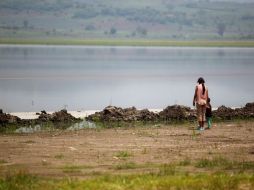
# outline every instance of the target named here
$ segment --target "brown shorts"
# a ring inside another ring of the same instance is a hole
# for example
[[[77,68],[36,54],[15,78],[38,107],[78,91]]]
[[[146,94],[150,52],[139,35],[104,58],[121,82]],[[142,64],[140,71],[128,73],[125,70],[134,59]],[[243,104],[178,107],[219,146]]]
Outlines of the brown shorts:
[[[196,104],[197,112],[197,117],[198,121],[204,121],[207,119],[205,119],[206,105],[202,105]]]

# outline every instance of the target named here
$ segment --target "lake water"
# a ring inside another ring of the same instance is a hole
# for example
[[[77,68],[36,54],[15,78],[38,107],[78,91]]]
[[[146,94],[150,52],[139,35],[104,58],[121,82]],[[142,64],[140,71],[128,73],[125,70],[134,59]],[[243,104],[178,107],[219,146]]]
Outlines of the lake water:
[[[209,89],[209,93],[214,107],[222,105],[236,107],[243,106],[248,102],[254,102],[254,48],[190,48],[160,47],[104,47],[72,46],[33,46],[11,45],[0,45],[0,107],[6,112],[23,111],[58,110],[64,108],[71,110],[100,110],[109,105],[114,105],[124,107],[134,106],[138,108],[164,108],[169,105],[178,104],[191,106],[196,82],[199,76],[203,76]]]

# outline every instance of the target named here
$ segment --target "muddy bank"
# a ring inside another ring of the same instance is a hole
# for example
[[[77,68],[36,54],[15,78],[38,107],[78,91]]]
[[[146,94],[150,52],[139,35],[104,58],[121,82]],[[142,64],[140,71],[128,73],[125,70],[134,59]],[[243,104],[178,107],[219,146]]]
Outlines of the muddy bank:
[[[149,109],[138,110],[134,107],[128,108],[122,108],[113,106],[109,106],[105,108],[100,112],[96,112],[95,114],[89,115],[86,119],[90,121],[98,122],[123,121],[162,121],[160,120],[167,121],[183,121],[194,120],[196,117],[195,112],[196,111],[188,107],[179,105],[172,105],[174,106],[169,106],[164,109],[161,112],[157,113],[147,110]]]
[[[79,120],[80,119],[78,119],[74,117],[70,114],[66,111],[68,110],[63,109],[63,110],[56,112],[52,113],[54,114],[49,114],[45,111],[40,111],[42,112],[37,114],[39,114],[39,116],[37,120],[42,122],[46,122],[50,121],[54,123],[59,122],[75,122]]]
[[[157,113],[150,111],[147,109],[139,110],[134,107],[127,108],[123,108],[114,106],[109,106],[105,108],[101,111],[90,115],[85,120],[96,122],[116,122],[121,121],[125,122],[134,121],[150,121],[154,122],[159,121],[173,122],[178,121],[195,121],[197,116],[196,115],[196,110],[186,106],[178,105],[173,105],[167,107],[161,111]],[[20,119],[19,117],[4,113],[0,109],[0,126],[4,126],[10,124],[22,124],[20,125],[37,124],[51,122],[54,124],[60,124],[73,123],[77,122],[81,120],[74,117],[65,110],[63,110],[49,114],[45,111],[41,111],[41,113],[36,113],[39,115],[38,119]],[[220,120],[246,119],[254,118],[254,102],[252,103],[247,103],[244,107],[240,108],[233,109],[229,107],[221,106],[216,110],[212,111],[213,119]]]
[[[247,103],[243,108],[239,108],[233,109],[229,107],[221,106],[217,109],[218,110],[213,111],[213,117],[219,120],[224,120],[241,119],[245,119],[254,118],[254,102],[252,103]]]
[[[172,105],[174,106],[169,106],[164,109],[161,112],[157,113],[152,112],[146,109],[142,110],[138,110],[134,107],[128,108],[122,108],[113,106],[109,106],[105,108],[101,112],[97,112],[94,114],[89,115],[86,119],[91,121],[98,122],[121,121],[168,121],[166,122],[175,121],[193,121],[197,118],[196,114],[196,110],[190,108],[190,107],[179,105]],[[244,119],[254,118],[254,103],[247,103],[243,108],[239,108],[233,109],[225,106],[221,106],[216,110],[212,112],[214,119],[221,120]]]
[[[19,117],[4,113],[3,112],[1,108],[0,111],[0,126],[6,124],[11,124],[20,123],[21,121],[21,119]]]
[[[79,119],[77,119],[67,112],[68,111],[64,109],[50,114],[48,114],[45,110],[41,111],[41,113],[37,113],[37,115],[39,115],[38,119],[20,119],[19,117],[4,113],[2,112],[4,111],[0,110],[0,126],[4,126],[13,124],[14,126],[15,124],[24,125],[39,124],[48,123],[50,122],[57,125],[58,124],[69,123],[73,123],[81,120]]]
[[[113,106],[109,106],[105,108],[100,112],[97,112],[88,116],[86,119],[92,121],[153,121],[158,119],[159,117],[158,113],[150,112],[148,109],[138,110],[134,107],[126,108],[124,109],[119,107]]]

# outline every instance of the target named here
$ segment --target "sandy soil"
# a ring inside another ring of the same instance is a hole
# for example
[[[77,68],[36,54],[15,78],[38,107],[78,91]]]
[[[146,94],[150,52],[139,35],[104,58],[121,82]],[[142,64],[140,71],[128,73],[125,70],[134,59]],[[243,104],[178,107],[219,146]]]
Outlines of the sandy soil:
[[[85,177],[95,173],[114,172],[145,172],[153,169],[152,165],[155,164],[169,163],[182,161],[187,159],[193,161],[204,158],[211,158],[217,156],[222,156],[229,159],[244,161],[254,161],[254,122],[242,122],[231,123],[219,123],[210,130],[199,132],[192,127],[186,125],[168,126],[160,126],[111,129],[87,129],[76,131],[69,131],[43,132],[31,134],[0,134],[0,174],[2,175],[11,170],[26,170],[34,174],[55,177],[68,175]],[[115,167],[125,163],[133,163],[144,166],[133,170],[116,170]],[[128,154],[121,156],[121,152]]]

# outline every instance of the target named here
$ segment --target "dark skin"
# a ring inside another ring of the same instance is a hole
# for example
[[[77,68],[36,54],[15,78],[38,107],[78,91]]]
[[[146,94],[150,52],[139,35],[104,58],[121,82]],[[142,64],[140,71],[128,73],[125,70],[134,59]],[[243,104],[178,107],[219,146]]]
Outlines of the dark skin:
[[[196,86],[194,95],[193,100],[193,106],[197,105],[196,104],[197,95],[198,87]],[[201,120],[203,121],[199,121],[199,126],[203,128],[204,126],[205,121]],[[208,95],[208,90],[207,93],[207,100],[209,96]]]

